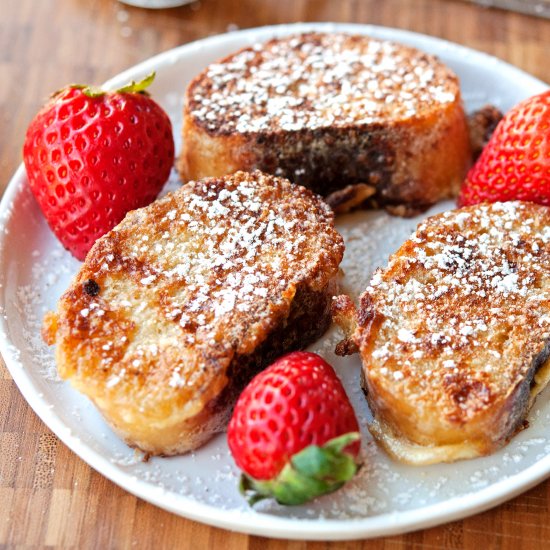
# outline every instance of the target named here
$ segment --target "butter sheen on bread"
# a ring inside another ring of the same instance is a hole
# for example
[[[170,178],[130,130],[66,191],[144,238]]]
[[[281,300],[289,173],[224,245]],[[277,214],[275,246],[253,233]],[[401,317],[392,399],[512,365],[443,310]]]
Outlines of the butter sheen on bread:
[[[333,227],[333,215],[328,206],[306,189],[267,174],[239,172],[231,176],[191,182],[149,206],[129,213],[123,221],[95,244],[72,283],[59,302],[57,312],[46,315],[43,332],[46,340],[54,345],[59,374],[94,402],[108,422],[129,444],[151,454],[171,455],[193,450],[224,429],[236,397],[253,375],[282,353],[307,346],[324,332],[330,322],[330,301],[336,289],[336,277],[343,252],[343,240]]]

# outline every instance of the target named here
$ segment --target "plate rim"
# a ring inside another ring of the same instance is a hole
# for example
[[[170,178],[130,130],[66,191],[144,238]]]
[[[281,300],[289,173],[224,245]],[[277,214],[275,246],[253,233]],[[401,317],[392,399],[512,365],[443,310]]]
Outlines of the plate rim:
[[[347,540],[376,537],[414,531],[462,518],[484,511],[529,489],[550,475],[550,453],[520,472],[472,493],[449,498],[443,502],[404,511],[392,511],[356,519],[297,519],[266,514],[254,511],[229,510],[196,501],[184,495],[169,492],[155,484],[136,479],[71,433],[58,414],[54,412],[42,398],[25,366],[16,356],[7,321],[0,315],[0,352],[13,379],[28,404],[52,432],[80,458],[95,470],[126,491],[161,508],[196,521],[234,531],[255,535],[298,540]],[[502,67],[531,86],[546,89],[548,85],[535,77],[496,57],[450,41],[420,33],[390,27],[352,23],[313,22],[261,26],[210,36],[167,50],[126,69],[106,82],[105,87],[113,87],[136,76],[169,63],[202,48],[213,48],[226,42],[228,36],[242,35],[244,44],[247,38],[261,37],[265,40],[269,34],[278,35],[309,30],[355,32],[377,36],[390,33],[390,40],[403,41],[409,40],[470,56],[474,54],[482,61]],[[7,215],[14,199],[26,183],[25,169],[22,163],[11,178],[0,203],[0,230],[5,228]],[[0,308],[5,309],[5,287],[0,291]],[[5,233],[0,232],[0,251],[5,246]]]
[[[371,32],[374,36],[389,33],[396,36],[387,40],[399,41],[403,39],[432,44],[437,43],[442,50],[454,51],[468,56],[474,54],[488,63],[502,67],[534,85],[549,88],[549,84],[505,61],[493,55],[438,37],[405,29],[378,25],[354,23],[320,22],[299,22],[285,24],[269,25],[247,28],[206,37],[169,49],[144,60],[124,70],[106,81],[103,85],[109,88],[117,86],[119,81],[127,82],[138,72],[149,72],[154,69],[159,60],[171,55],[180,54],[182,50],[191,50],[211,46],[224,42],[228,36],[264,34],[270,32],[275,36],[297,32],[317,31],[322,32],[340,31],[345,32],[356,32],[367,35]],[[438,58],[440,54],[435,54]]]

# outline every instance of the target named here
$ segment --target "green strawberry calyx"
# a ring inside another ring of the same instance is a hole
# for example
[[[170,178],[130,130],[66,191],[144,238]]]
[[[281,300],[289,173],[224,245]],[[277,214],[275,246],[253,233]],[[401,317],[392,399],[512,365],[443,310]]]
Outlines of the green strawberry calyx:
[[[356,474],[360,466],[352,455],[344,451],[347,446],[360,439],[360,432],[350,432],[327,441],[323,446],[310,445],[294,455],[281,471],[276,478],[269,480],[256,480],[244,473],[241,476],[239,487],[240,491],[251,506],[262,499],[273,498],[280,504],[289,505],[299,505],[325,494],[335,491]]]
[[[132,80],[130,83],[116,90],[116,92],[121,93],[147,93],[146,90],[152,83],[155,80],[156,72],[154,71],[138,82]]]
[[[141,80],[137,81],[132,80],[131,82],[122,87],[115,90],[114,93],[137,93],[145,95],[149,95],[147,88],[151,85],[155,78],[157,72],[153,71]],[[90,98],[96,98],[106,94],[108,91],[98,86],[93,86],[76,84],[72,84],[68,88],[80,89],[84,95]],[[54,98],[57,94],[61,92],[55,92]]]

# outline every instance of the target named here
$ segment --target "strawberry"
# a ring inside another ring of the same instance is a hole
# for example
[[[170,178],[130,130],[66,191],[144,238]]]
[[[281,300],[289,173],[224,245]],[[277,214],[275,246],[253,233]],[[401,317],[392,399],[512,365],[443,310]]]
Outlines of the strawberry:
[[[360,448],[358,423],[352,407],[341,383],[331,366],[315,353],[295,352],[284,356],[254,378],[239,397],[229,424],[227,435],[229,448],[237,465],[243,470],[239,487],[251,505],[264,498],[274,497],[281,504],[299,504],[339,488],[357,472],[356,458]]]
[[[94,242],[121,221],[128,211],[148,204],[154,200],[168,178],[174,159],[174,144],[170,120],[160,106],[153,101],[145,90],[154,78],[154,73],[138,83],[134,82],[114,92],[76,85],[69,86],[56,93],[35,117],[28,128],[23,150],[23,156],[30,187],[49,225],[62,244],[79,260],[83,260]]]
[[[490,202],[518,200],[529,201],[550,206],[550,90],[519,103],[506,114],[497,126],[491,138],[467,176],[460,193],[459,206],[465,206],[485,201]]]

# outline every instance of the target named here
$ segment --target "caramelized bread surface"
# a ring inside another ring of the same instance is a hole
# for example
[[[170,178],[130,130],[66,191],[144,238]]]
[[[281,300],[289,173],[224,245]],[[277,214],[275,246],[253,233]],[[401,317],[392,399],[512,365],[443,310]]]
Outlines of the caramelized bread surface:
[[[361,197],[374,196],[369,200],[378,205],[386,205],[399,213],[409,213],[456,194],[470,160],[469,140],[458,80],[455,74],[435,57],[408,46],[363,36],[334,33],[309,33],[279,38],[243,49],[210,66],[193,80],[187,89],[183,118],[183,147],[178,167],[184,180],[256,168],[289,178],[292,182],[304,185],[325,196],[351,185],[360,185]],[[364,186],[369,186],[373,191],[366,194]]]
[[[371,432],[395,458],[409,463],[426,464],[488,454],[503,445],[522,425],[535,396],[548,383],[550,372],[550,208],[528,203],[511,202],[469,207],[435,216],[421,224],[414,235],[390,259],[387,268],[377,271],[363,295],[357,313],[348,298],[338,297],[334,307],[337,318],[352,337],[338,349],[342,353],[359,350],[363,364],[363,387],[374,416]]]
[[[279,354],[308,345],[326,329],[330,320],[330,304],[343,251],[343,240],[333,227],[333,215],[328,206],[308,190],[264,173],[237,173],[231,176],[191,182],[149,206],[129,213],[123,221],[95,244],[70,287],[60,299],[57,312],[47,314],[44,324],[44,339],[55,345],[59,374],[94,401],[109,423],[128,443],[149,453],[170,455],[194,449],[224,427],[236,396],[251,377]]]

